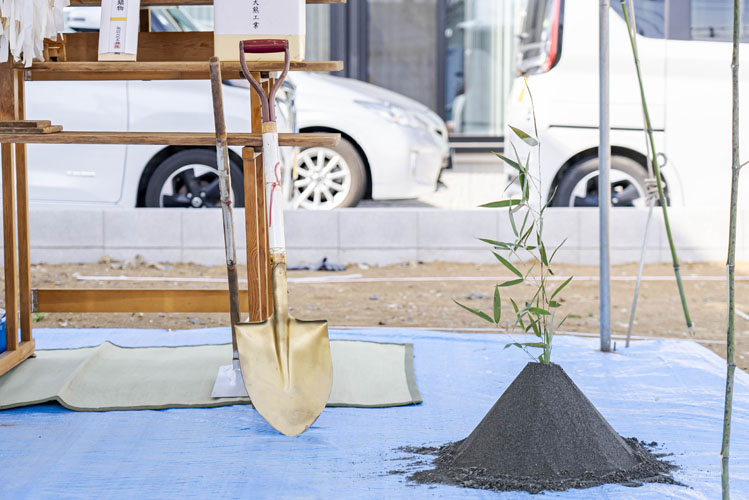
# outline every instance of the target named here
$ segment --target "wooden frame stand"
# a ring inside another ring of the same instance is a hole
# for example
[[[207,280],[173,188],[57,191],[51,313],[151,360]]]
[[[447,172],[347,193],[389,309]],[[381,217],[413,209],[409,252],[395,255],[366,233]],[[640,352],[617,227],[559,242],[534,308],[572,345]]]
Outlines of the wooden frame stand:
[[[0,133],[2,173],[4,260],[7,350],[0,353],[0,377],[33,354],[35,347],[32,331],[32,312],[229,312],[228,290],[124,289],[31,289],[26,143],[81,144],[141,144],[195,146],[215,146],[215,135],[211,133],[163,133],[61,131],[42,134],[16,130]],[[149,22],[141,22],[137,62],[97,62],[98,35],[93,33],[66,33],[64,44],[49,42],[47,55],[56,57],[57,61],[36,62],[29,68],[9,62],[0,64],[0,122],[25,120],[24,82],[31,80],[172,80],[209,78],[208,61],[213,54],[213,34],[202,32],[150,33]],[[245,201],[245,225],[247,248],[248,289],[241,292],[241,299],[247,306],[250,321],[261,321],[270,316],[272,309],[264,176],[262,164],[261,116],[259,100],[253,91],[251,95],[251,134],[228,134],[228,144],[242,147]],[[335,146],[340,138],[340,134],[279,134],[280,146]],[[344,67],[341,61],[293,62],[290,69],[300,71],[339,71]],[[141,0],[142,19],[149,20],[147,8],[164,5],[211,5],[213,0]],[[270,73],[281,70],[279,62],[249,63],[250,70],[269,87],[274,82]],[[221,71],[226,79],[242,78],[238,63],[223,62]],[[73,0],[70,5],[100,5],[101,0]],[[344,3],[346,0],[307,0],[307,3]]]

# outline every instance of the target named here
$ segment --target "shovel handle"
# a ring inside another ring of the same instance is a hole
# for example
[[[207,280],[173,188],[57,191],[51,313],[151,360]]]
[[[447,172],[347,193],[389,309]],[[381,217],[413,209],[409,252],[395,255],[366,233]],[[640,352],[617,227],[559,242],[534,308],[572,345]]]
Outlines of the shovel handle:
[[[262,53],[280,53],[288,51],[288,41],[283,39],[256,39],[254,40],[246,40],[241,42],[242,50],[246,53],[253,53],[257,54]]]
[[[257,39],[239,41],[240,63],[242,72],[244,76],[260,97],[262,112],[262,122],[275,122],[275,108],[274,103],[276,94],[283,83],[288,73],[290,65],[290,55],[288,41],[284,39]],[[262,54],[273,53],[284,53],[284,67],[281,74],[277,79],[269,95],[267,94],[260,83],[253,78],[246,62],[246,53]]]

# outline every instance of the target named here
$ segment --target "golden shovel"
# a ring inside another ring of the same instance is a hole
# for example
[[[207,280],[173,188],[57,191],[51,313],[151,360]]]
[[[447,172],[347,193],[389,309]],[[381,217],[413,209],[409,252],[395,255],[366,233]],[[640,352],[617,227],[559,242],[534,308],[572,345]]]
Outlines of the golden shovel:
[[[235,326],[242,378],[253,405],[268,423],[285,435],[294,436],[302,433],[318,418],[327,403],[332,385],[332,362],[326,321],[302,321],[289,316],[288,305],[283,209],[284,199],[281,187],[281,167],[274,107],[275,95],[286,77],[289,67],[289,50],[287,40],[252,40],[240,42],[240,60],[243,73],[260,98],[262,107],[263,157],[266,192],[272,292],[275,312],[265,321],[257,323],[240,323]],[[269,94],[252,77],[247,67],[245,57],[245,53],[286,53],[284,70]]]

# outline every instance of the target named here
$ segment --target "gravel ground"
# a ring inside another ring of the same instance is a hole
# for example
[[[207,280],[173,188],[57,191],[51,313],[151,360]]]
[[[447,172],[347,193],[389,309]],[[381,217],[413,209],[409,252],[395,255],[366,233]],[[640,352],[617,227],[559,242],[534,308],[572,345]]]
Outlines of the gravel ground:
[[[343,272],[290,271],[289,278],[358,276],[375,282],[290,283],[290,303],[293,315],[302,319],[327,319],[333,327],[373,326],[434,328],[455,330],[497,332],[486,322],[455,306],[453,299],[487,311],[491,308],[493,285],[509,273],[500,265],[482,265],[443,263],[437,262],[381,267],[350,266]],[[66,287],[77,288],[220,288],[226,272],[223,266],[208,267],[186,264],[167,265],[140,261],[123,263],[106,261],[97,264],[75,265],[36,265],[32,267],[32,285],[36,288]],[[689,306],[696,329],[693,338],[720,355],[725,357],[726,293],[724,266],[718,262],[682,265]],[[667,278],[642,283],[633,337],[688,338],[671,267],[665,264],[645,265],[645,276]],[[79,328],[104,327],[130,327],[180,329],[228,325],[228,314],[83,314],[61,313],[37,316],[35,326]],[[570,315],[562,331],[597,336],[599,323],[597,266],[555,266],[556,275],[561,278],[571,275],[577,276],[562,294],[562,311]],[[634,287],[635,264],[612,266],[612,331],[617,350],[623,348]],[[122,276],[134,276],[216,278],[216,283],[148,282],[81,280],[81,276]],[[737,315],[737,365],[744,370],[749,369],[749,316]],[[749,313],[749,281],[737,281],[737,307],[741,313]],[[511,327],[512,310],[505,306],[500,326],[505,330]],[[737,276],[749,277],[749,262],[737,265]],[[511,290],[516,301],[532,293],[516,287]]]

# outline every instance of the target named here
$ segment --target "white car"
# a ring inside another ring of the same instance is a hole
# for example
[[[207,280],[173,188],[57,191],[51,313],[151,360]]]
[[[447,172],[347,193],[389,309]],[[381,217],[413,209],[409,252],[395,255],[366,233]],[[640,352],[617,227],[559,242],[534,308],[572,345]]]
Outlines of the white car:
[[[447,166],[450,152],[445,122],[436,114],[418,102],[382,88],[356,80],[317,74],[293,73],[290,80],[295,84],[298,128],[302,132],[341,132],[341,143],[335,148],[310,148],[301,152],[295,174],[293,200],[295,206],[313,209],[353,206],[362,198],[381,199],[401,199],[414,198],[434,191],[442,168]],[[316,190],[314,184],[308,180],[317,172],[322,174],[322,185],[334,186],[333,192]]]
[[[327,209],[356,205],[361,198],[386,199],[413,198],[436,189],[438,178],[450,154],[444,122],[435,114],[415,101],[372,85],[336,77],[295,73],[277,100],[280,131],[322,131],[342,133],[342,142],[335,148],[311,148],[297,153],[287,147],[283,157],[293,182],[289,193],[293,206],[312,209]],[[215,152],[212,148],[120,145],[28,145],[30,197],[33,203],[139,207],[216,207],[219,200]],[[209,81],[106,81],[98,82],[27,82],[27,115],[34,119],[49,119],[69,130],[180,132],[213,131],[213,121]],[[224,86],[224,105],[229,132],[249,132],[249,91],[245,82],[233,81]],[[233,185],[237,199],[242,200],[241,148],[231,148]],[[91,12],[86,8],[77,8],[68,17],[90,25],[96,16],[83,16],[75,11]],[[298,112],[294,110],[295,88]]]
[[[635,0],[638,48],[655,141],[669,204],[677,206],[723,204],[729,195],[731,166],[731,52],[732,2],[728,0],[701,1]],[[598,3],[594,0],[529,0],[525,8],[523,29],[518,46],[517,68],[520,76],[527,77],[535,105],[541,149],[541,188],[544,199],[551,197],[553,206],[597,206],[598,202],[598,24]],[[648,174],[640,95],[626,26],[619,1],[612,1],[610,12],[610,85],[611,198],[613,206],[645,206],[647,202],[646,181]],[[529,132],[533,130],[531,101],[522,77],[514,82],[509,101],[508,124]],[[521,158],[525,158],[529,148],[506,131],[509,155],[514,156],[508,142],[515,143]],[[749,147],[748,136],[742,135],[741,151]],[[749,56],[742,51],[740,65],[749,64]],[[530,158],[535,173],[538,164],[535,153]],[[742,121],[746,119],[747,108],[741,108]]]

